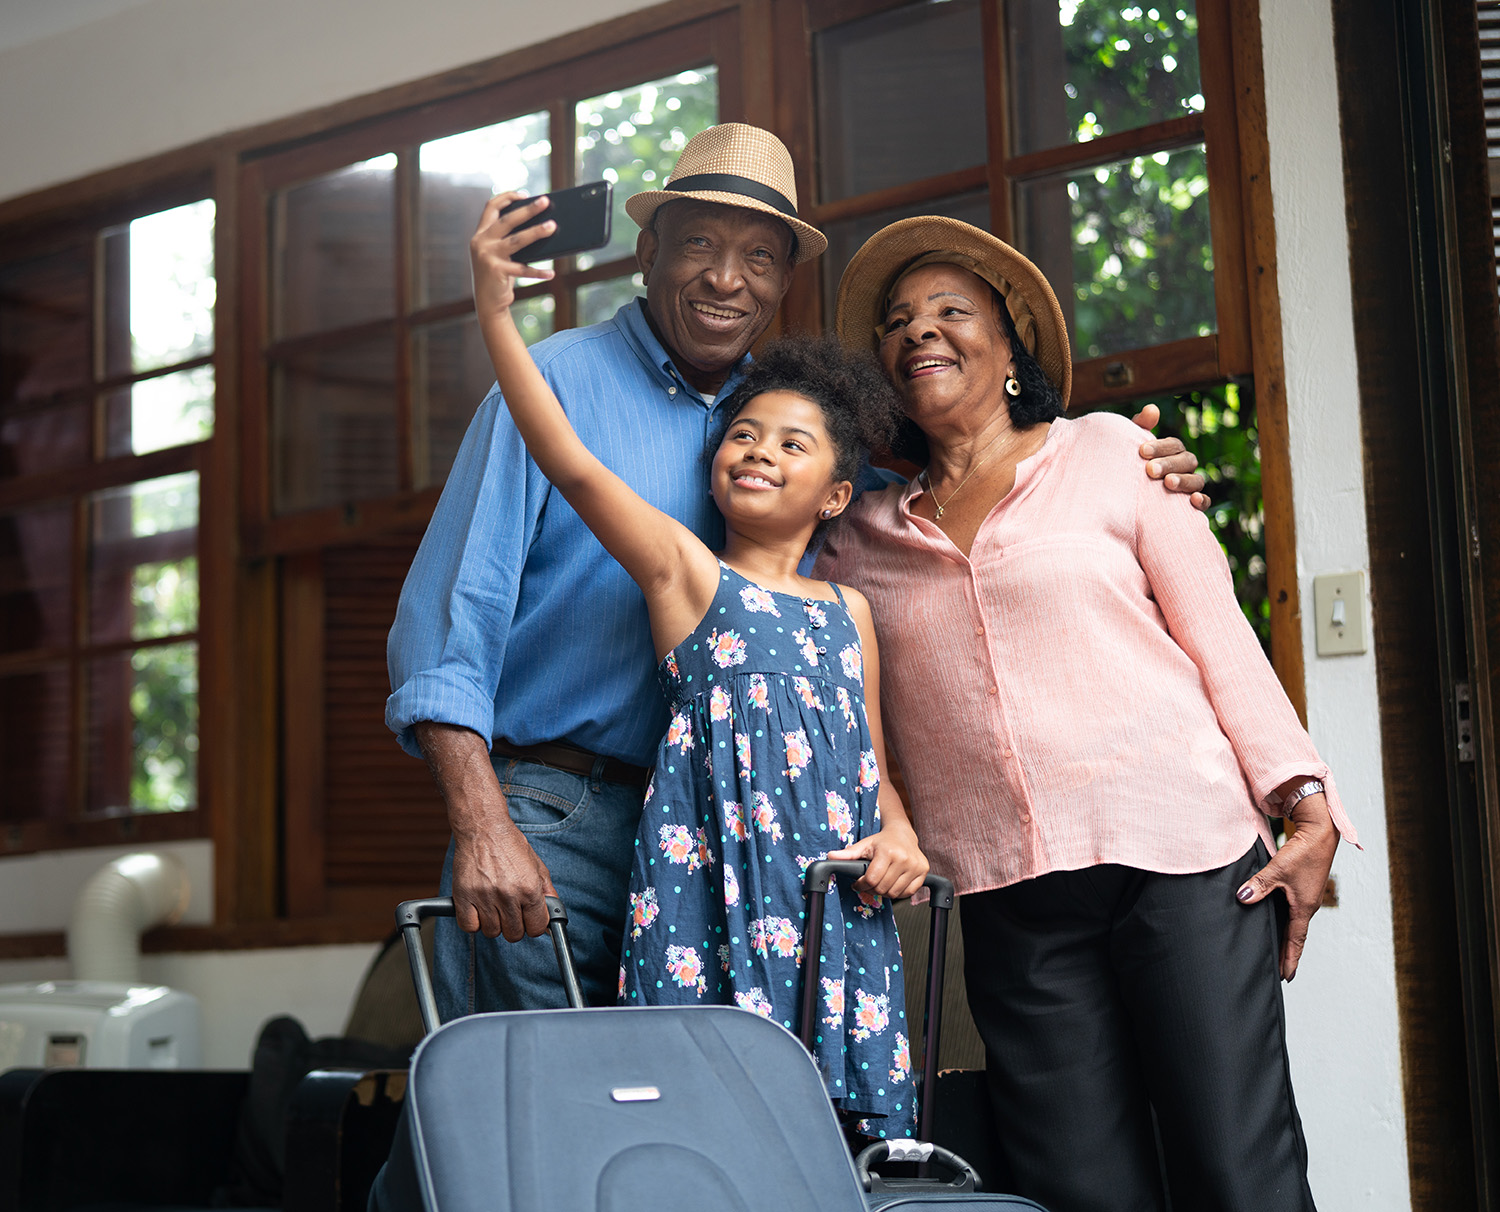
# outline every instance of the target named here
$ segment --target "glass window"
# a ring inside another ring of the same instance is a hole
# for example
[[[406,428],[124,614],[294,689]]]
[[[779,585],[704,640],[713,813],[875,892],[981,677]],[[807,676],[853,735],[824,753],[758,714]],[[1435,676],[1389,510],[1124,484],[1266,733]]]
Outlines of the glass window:
[[[543,111],[425,143],[419,148],[420,194],[419,209],[421,238],[419,305],[428,305],[469,298],[471,288],[469,242],[485,204],[493,194],[516,189],[535,195],[548,191],[551,181],[551,150],[548,115]]]
[[[77,228],[72,244],[57,254],[0,267],[0,480],[13,504],[0,515],[0,751],[0,822],[70,824],[97,815],[196,807],[199,493],[196,446],[213,437],[215,421],[215,205],[205,199],[154,211],[120,225]],[[68,844],[73,834],[42,832],[46,845]]]
[[[822,201],[833,201],[982,164],[988,157],[982,32],[979,0],[949,0],[897,9],[835,27],[815,36],[814,50],[818,95],[819,176]]]
[[[1043,234],[1066,212],[1071,223],[1072,273],[1059,274],[1055,265],[1043,265],[1060,297],[1071,285],[1072,329],[1075,357],[1086,358],[1212,333],[1215,328],[1213,257],[1204,148],[1200,145],[1171,152],[1163,151],[1054,178],[1021,183],[1016,190],[1021,247],[1044,243]],[[1060,210],[1060,191],[1067,197],[1068,211]]]
[[[396,155],[387,154],[348,166],[279,192],[271,202],[273,334],[279,338],[332,330],[395,315],[395,189]]]
[[[394,492],[399,485],[395,389],[395,348],[389,333],[369,338],[292,351],[273,365],[272,434],[274,456],[273,509],[279,514],[373,498]]]
[[[1023,154],[1139,128],[1204,110],[1199,64],[1195,0],[1120,5],[1099,0],[1012,0],[1006,5],[1013,97],[1026,101],[1012,106],[1016,154]]]
[[[603,179],[614,183],[611,240],[607,248],[578,256],[579,269],[634,254],[638,228],[624,211],[624,200],[639,191],[663,186],[688,138],[718,121],[717,69],[710,66],[579,101],[575,107],[577,131],[575,179],[580,184]]]

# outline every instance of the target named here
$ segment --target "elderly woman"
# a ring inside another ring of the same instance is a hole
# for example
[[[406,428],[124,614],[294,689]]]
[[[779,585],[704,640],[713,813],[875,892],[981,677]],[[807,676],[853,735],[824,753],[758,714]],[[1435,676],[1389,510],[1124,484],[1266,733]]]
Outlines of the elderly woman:
[[[1163,1174],[1175,1209],[1311,1209],[1304,1142],[1289,1083],[1279,976],[1291,980],[1340,837],[1356,841],[1329,777],[1236,603],[1224,558],[1202,515],[1140,476],[1131,457],[1139,431],[1110,414],[1064,419],[1072,369],[1064,318],[1038,269],[1003,241],[956,220],[923,216],[887,226],[858,251],[840,283],[837,325],[846,345],[874,347],[910,418],[901,453],[924,468],[912,482],[863,496],[825,550],[818,572],[858,586],[871,600],[882,657],[887,735],[906,777],[914,820],[933,868],[953,878],[961,894],[968,995],[985,1047],[999,1146],[1017,1190],[1058,1212],[1163,1208]],[[1267,814],[1291,818],[1298,826],[1277,857]]]

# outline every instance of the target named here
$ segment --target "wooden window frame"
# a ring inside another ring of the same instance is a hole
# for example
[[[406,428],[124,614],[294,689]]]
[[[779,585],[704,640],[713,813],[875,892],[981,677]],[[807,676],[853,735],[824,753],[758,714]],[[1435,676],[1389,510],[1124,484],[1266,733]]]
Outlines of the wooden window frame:
[[[101,361],[97,331],[91,330],[90,378],[66,395],[90,399],[90,460],[79,466],[0,481],[0,509],[72,502],[76,528],[83,525],[91,494],[189,471],[199,475],[200,507],[197,542],[200,594],[199,626],[195,632],[150,640],[100,644],[82,641],[77,621],[73,639],[54,654],[74,667],[69,818],[8,822],[0,835],[0,856],[105,845],[147,844],[207,836],[211,830],[215,760],[211,745],[199,748],[197,804],[184,811],[87,813],[82,811],[86,724],[79,696],[77,665],[92,655],[191,640],[199,647],[199,741],[218,723],[209,692],[220,676],[206,655],[219,638],[209,610],[222,599],[210,580],[209,539],[220,530],[227,511],[209,501],[205,486],[223,444],[217,404],[214,435],[208,439],[139,455],[104,456],[100,450],[102,397],[111,390],[205,364],[221,374],[222,333],[216,309],[214,352],[141,373],[109,373]],[[215,174],[212,157],[198,148],[0,205],[0,261],[17,261],[45,255],[98,237],[133,220],[214,196]],[[74,618],[83,620],[89,585],[87,568],[75,565],[71,579]],[[20,672],[30,661],[24,656],[0,658],[0,672]],[[97,297],[103,254],[99,251],[94,288]],[[215,249],[218,253],[220,228],[216,218]]]

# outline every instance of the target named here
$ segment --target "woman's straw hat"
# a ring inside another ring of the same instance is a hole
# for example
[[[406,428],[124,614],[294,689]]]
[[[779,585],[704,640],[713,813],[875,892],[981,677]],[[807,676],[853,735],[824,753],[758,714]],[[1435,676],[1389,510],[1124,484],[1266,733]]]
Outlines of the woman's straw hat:
[[[1022,342],[1060,392],[1066,409],[1071,387],[1072,361],[1064,314],[1051,287],[1037,266],[1010,245],[977,227],[945,216],[919,216],[898,221],[878,231],[857,251],[843,274],[837,295],[836,329],[841,342],[848,348],[878,348],[891,290],[902,275],[919,264],[952,263],[969,270],[991,284],[1003,297]]]
[[[626,213],[642,228],[648,227],[658,207],[676,199],[693,199],[760,211],[784,220],[793,230],[797,241],[795,261],[800,263],[820,255],[828,245],[823,233],[797,217],[797,200],[792,159],[782,141],[763,129],[743,123],[725,123],[705,129],[687,142],[664,189],[639,192],[625,201]]]

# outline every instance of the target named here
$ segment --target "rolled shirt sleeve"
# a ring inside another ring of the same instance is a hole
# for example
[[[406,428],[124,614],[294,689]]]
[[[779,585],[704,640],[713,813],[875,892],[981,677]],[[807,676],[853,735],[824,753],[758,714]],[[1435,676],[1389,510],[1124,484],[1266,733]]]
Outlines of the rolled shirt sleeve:
[[[527,552],[551,489],[527,453],[496,386],[485,399],[469,428],[404,585],[387,646],[388,671],[393,689],[386,706],[386,722],[407,752],[421,757],[412,728],[421,720],[457,725],[476,731],[489,744],[493,735],[496,694],[505,660]]]

